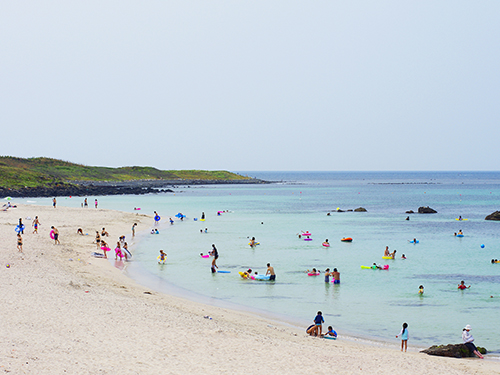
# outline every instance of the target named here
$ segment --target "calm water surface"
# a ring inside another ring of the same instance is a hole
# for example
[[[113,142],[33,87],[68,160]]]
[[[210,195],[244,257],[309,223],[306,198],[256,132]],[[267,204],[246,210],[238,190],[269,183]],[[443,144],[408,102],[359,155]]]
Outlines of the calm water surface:
[[[309,172],[240,172],[251,176],[279,182],[271,185],[232,185],[179,187],[174,194],[99,197],[100,207],[128,211],[141,206],[141,213],[152,214],[155,209],[161,216],[158,235],[144,235],[134,248],[134,261],[129,270],[132,276],[166,291],[176,289],[178,293],[206,302],[235,304],[241,307],[272,313],[293,323],[308,324],[319,310],[323,311],[327,325],[333,325],[339,332],[396,342],[395,337],[404,321],[409,323],[410,344],[422,346],[460,342],[462,327],[471,323],[476,344],[499,352],[500,264],[491,264],[491,258],[500,259],[499,233],[500,223],[483,220],[485,216],[500,209],[500,172]],[[243,280],[237,273],[248,268],[264,274],[269,261],[278,274],[276,283]],[[323,277],[308,277],[305,271],[314,267],[321,270],[337,268],[341,274],[341,284],[324,283]],[[209,272],[211,259],[202,259],[199,254],[208,252],[215,243],[221,255],[216,264],[227,274]],[[419,206],[430,206],[439,212],[431,215],[406,215],[407,210],[417,211]],[[360,265],[389,264],[389,271],[364,270]],[[385,246],[397,251],[397,260],[382,260]],[[83,198],[59,199],[60,205],[79,206]],[[160,248],[168,254],[167,265],[158,265],[156,259]],[[313,241],[303,241],[296,235],[302,231],[313,232]],[[333,212],[327,217],[329,211],[353,209],[364,206],[368,212]],[[247,245],[252,235],[261,243],[254,250]],[[462,292],[456,289],[461,279],[472,287]],[[173,217],[179,211],[188,217],[183,222]],[[423,297],[416,294],[421,283],[426,288]],[[38,204],[49,204],[49,199],[30,199]],[[462,239],[453,236],[460,228],[466,234]],[[341,243],[342,237],[353,237],[353,243]],[[204,211],[207,221],[195,221]],[[408,243],[413,238],[419,239],[418,245]],[[175,219],[174,225],[168,224],[168,216]],[[329,238],[330,248],[321,246]],[[468,221],[456,221],[460,214]],[[218,217],[217,211],[229,210]],[[399,259],[404,253],[407,260]]]

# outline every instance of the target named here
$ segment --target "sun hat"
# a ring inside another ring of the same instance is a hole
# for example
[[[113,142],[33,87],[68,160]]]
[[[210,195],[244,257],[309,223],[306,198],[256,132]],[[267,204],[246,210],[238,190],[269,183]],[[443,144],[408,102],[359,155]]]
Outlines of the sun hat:
[[[467,330],[471,330],[471,326],[470,325],[466,325],[465,328]]]

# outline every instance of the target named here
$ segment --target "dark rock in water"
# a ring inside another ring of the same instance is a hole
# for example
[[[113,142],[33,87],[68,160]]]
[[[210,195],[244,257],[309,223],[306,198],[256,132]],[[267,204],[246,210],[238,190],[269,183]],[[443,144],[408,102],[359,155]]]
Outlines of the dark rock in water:
[[[353,212],[353,210],[352,209],[348,209],[347,212]]]
[[[500,221],[500,211],[496,211],[491,214],[485,217],[485,220],[489,220]]]
[[[475,357],[474,353],[470,352],[468,348],[463,344],[450,344],[446,345],[434,345],[427,349],[420,351],[429,355],[451,357],[458,358],[471,357]],[[486,354],[487,350],[481,347],[477,347],[478,351],[482,354]]]
[[[429,214],[433,213],[437,213],[438,212],[428,206],[426,207],[419,207],[418,209],[418,213]]]
[[[354,209],[354,212],[367,212],[367,210],[365,208],[361,207]]]
[[[344,210],[338,209],[334,212],[346,212]]]
[[[410,211],[407,211],[404,213],[408,214],[412,214],[416,213],[412,210],[408,210]]]

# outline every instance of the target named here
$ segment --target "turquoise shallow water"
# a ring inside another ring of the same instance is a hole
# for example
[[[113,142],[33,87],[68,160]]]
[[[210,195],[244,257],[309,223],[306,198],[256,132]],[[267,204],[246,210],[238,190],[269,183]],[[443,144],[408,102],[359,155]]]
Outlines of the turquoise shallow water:
[[[142,196],[99,197],[100,207],[129,211],[141,206],[141,213],[152,213],[155,209],[162,217],[159,235],[145,235],[134,249],[135,272],[190,292],[191,299],[199,295],[212,301],[230,302],[242,306],[278,314],[289,321],[308,323],[319,309],[323,311],[327,325],[333,325],[338,331],[395,342],[402,323],[409,322],[410,344],[422,346],[460,342],[462,326],[471,323],[477,344],[499,352],[498,311],[500,307],[500,264],[491,264],[491,258],[500,258],[498,241],[499,223],[484,220],[484,216],[500,208],[500,173],[298,173],[249,173],[248,174],[281,183],[267,185],[249,186],[227,185],[177,188],[176,193]],[[263,274],[268,261],[275,267],[278,280],[274,283],[242,280],[237,272],[249,267]],[[337,267],[341,273],[341,285],[326,284],[321,277],[308,277],[304,272],[313,267],[321,269]],[[199,254],[209,251],[213,242],[221,253],[217,263],[221,270],[232,271],[227,274],[211,274],[209,259],[202,259]],[[412,215],[407,222],[405,210],[417,210],[419,206],[430,206],[439,212],[433,215]],[[389,271],[362,270],[360,266],[374,263],[390,265]],[[337,208],[353,209],[361,206],[367,209],[366,213],[326,213]],[[385,246],[397,251],[397,260],[381,260]],[[160,247],[169,255],[167,265],[158,265],[156,259]],[[313,242],[300,241],[296,234],[307,230],[313,233]],[[178,211],[188,216],[182,223],[176,219],[174,226],[167,223]],[[81,198],[61,199],[59,204],[80,206]],[[253,250],[247,244],[253,235],[262,244]],[[468,291],[456,290],[461,279],[472,286]],[[203,210],[207,217],[206,222],[194,221]],[[425,285],[425,294],[421,298],[417,293],[419,284]],[[353,238],[353,243],[340,243],[343,236]],[[460,228],[464,231],[465,238],[453,237]],[[331,248],[322,247],[322,243],[328,237]],[[44,199],[31,199],[41,205],[49,202]],[[454,219],[460,215],[469,220],[460,222]],[[414,245],[407,241],[414,238],[421,242]],[[218,216],[219,209],[231,211]],[[199,232],[208,227],[208,234]],[[404,252],[406,260],[399,259]]]

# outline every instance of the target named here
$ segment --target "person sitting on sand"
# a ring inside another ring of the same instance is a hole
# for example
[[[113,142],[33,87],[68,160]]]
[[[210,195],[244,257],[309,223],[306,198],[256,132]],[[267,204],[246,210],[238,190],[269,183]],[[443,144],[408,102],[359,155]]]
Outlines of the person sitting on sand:
[[[458,289],[462,290],[467,289],[471,287],[471,285],[467,286],[466,286],[464,281],[462,280],[460,284],[458,284]]]
[[[77,234],[82,235],[84,235],[82,228],[78,228],[77,230]]]
[[[334,284],[339,284],[340,282],[340,274],[337,269],[338,268],[334,268],[332,273],[331,274],[334,280],[333,281]]]
[[[384,256],[390,256],[389,248],[387,245],[386,248],[384,252]]]
[[[338,337],[336,336],[338,336],[336,331],[334,331],[332,326],[328,326],[328,330],[325,334],[324,336],[330,336],[336,338]]]
[[[109,233],[104,229],[106,228],[102,228],[101,236],[102,234],[103,238],[105,236],[109,236]]]

